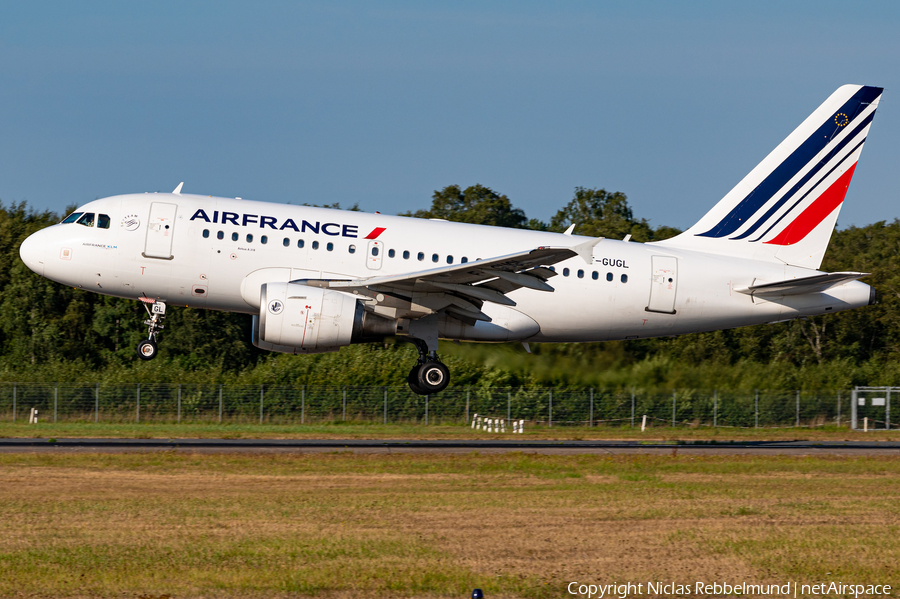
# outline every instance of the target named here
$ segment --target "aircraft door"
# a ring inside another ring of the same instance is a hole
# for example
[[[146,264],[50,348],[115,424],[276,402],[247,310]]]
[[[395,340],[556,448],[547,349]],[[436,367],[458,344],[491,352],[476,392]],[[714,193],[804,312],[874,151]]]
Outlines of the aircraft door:
[[[384,250],[384,246],[383,242],[377,240],[373,240],[369,242],[366,261],[368,268],[372,270],[379,270],[382,265]]]
[[[652,256],[652,273],[650,297],[646,311],[672,314],[676,313],[674,308],[677,286],[677,258],[669,256]]]
[[[177,205],[163,202],[153,202],[151,206],[143,256],[150,258],[172,259],[172,243]]]

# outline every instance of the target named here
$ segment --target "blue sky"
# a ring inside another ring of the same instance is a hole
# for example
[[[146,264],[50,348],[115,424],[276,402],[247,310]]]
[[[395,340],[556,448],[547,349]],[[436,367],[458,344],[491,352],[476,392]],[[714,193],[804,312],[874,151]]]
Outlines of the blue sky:
[[[887,88],[840,218],[840,226],[899,218],[900,106],[900,3],[876,1],[857,6],[841,2],[445,2],[157,2],[5,3],[0,19],[0,200],[60,211],[67,205],[127,192],[168,191],[184,180],[186,192],[286,202],[359,204],[364,210],[390,213],[428,207],[432,192],[447,185],[481,183],[507,195],[531,217],[547,220],[582,186],[625,192],[636,214],[656,225],[690,226],[842,83],[863,83]]]

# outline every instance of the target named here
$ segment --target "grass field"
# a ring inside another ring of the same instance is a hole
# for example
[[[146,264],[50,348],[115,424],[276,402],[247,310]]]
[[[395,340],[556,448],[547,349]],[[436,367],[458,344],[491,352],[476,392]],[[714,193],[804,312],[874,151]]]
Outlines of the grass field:
[[[333,439],[459,439],[498,438],[533,440],[545,439],[576,440],[604,439],[657,441],[692,440],[717,441],[741,440],[880,441],[900,441],[900,428],[888,430],[852,431],[847,427],[771,428],[649,427],[643,434],[639,428],[617,427],[529,426],[522,435],[485,433],[463,425],[377,424],[350,422],[339,422],[314,425],[236,424],[95,423],[77,422],[41,423],[34,425],[22,423],[0,422],[0,437],[77,438],[211,438],[301,439],[308,438]]]
[[[0,454],[0,597],[354,597],[467,597],[474,586],[483,588],[488,598],[565,597],[568,582],[600,583],[649,581],[774,583],[835,581],[870,584],[900,584],[900,458],[661,456],[566,456],[511,454],[199,454],[166,452],[122,454]]]

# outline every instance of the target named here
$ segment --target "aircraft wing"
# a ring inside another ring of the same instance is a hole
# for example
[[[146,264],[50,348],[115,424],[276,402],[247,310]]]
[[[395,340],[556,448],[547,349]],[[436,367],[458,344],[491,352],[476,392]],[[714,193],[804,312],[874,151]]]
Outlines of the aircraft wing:
[[[765,283],[742,288],[735,288],[736,292],[763,297],[770,296],[798,295],[802,294],[820,292],[832,287],[838,285],[867,276],[870,273],[846,272],[836,272],[770,283]]]
[[[557,273],[546,267],[580,255],[587,263],[591,263],[593,247],[603,238],[599,238],[571,247],[540,247],[487,259],[400,274],[345,280],[302,280],[293,282],[351,292],[374,298],[379,295],[389,297],[378,302],[388,309],[398,309],[396,317],[417,318],[443,310],[450,315],[470,324],[477,320],[491,321],[481,310],[484,300],[513,307],[516,303],[505,295],[522,287],[542,291],[555,291],[546,281]],[[405,310],[403,304],[410,304]]]

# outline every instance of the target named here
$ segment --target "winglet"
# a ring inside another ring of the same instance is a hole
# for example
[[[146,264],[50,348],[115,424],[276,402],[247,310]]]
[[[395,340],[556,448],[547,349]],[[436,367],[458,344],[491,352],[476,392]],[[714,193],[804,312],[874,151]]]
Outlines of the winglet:
[[[605,237],[599,237],[575,246],[570,249],[581,257],[587,264],[592,264],[593,260],[593,248],[602,241]]]
[[[173,191],[172,193],[176,195],[180,195],[184,182],[182,182],[178,184],[178,185]]]

